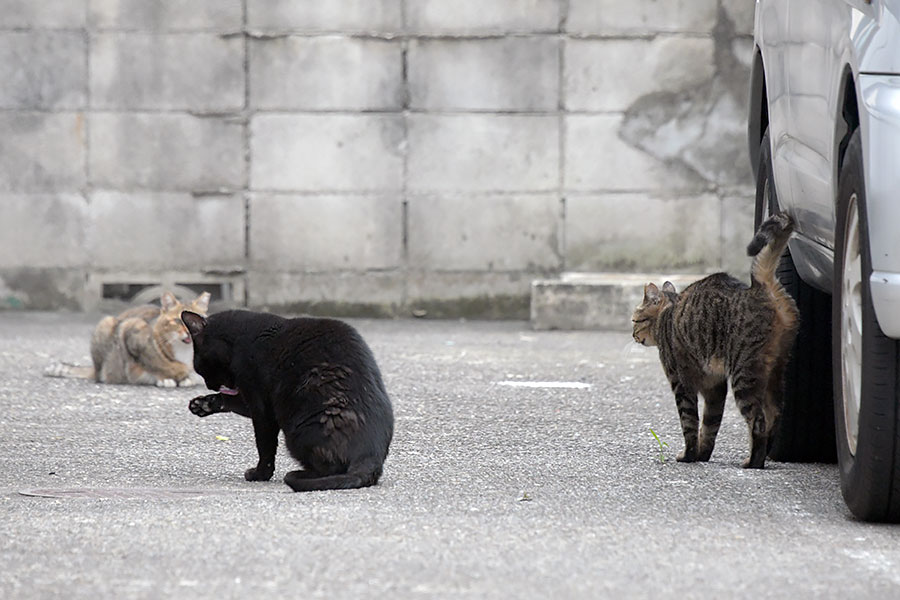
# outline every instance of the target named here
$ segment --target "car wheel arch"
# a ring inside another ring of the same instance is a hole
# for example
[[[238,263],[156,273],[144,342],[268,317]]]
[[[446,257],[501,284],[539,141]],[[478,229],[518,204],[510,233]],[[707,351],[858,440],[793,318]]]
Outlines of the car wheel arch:
[[[754,57],[751,67],[748,130],[748,138],[750,158],[754,178],[757,177],[760,159],[759,152],[759,146],[769,125],[768,104],[768,95],[766,87],[766,79],[763,59],[761,49],[757,45],[754,49]]]
[[[835,120],[835,158],[832,175],[835,184],[833,188],[835,192],[835,204],[837,200],[837,183],[844,161],[849,141],[855,130],[860,127],[860,122],[856,78],[850,64],[844,66],[841,78],[840,97],[836,107],[837,113]]]

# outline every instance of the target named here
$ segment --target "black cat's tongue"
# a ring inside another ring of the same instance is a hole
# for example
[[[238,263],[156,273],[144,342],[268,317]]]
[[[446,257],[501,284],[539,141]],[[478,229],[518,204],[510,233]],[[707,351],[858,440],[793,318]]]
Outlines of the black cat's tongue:
[[[223,385],[219,388],[218,392],[225,395],[234,396],[239,394],[238,390],[227,387]]]

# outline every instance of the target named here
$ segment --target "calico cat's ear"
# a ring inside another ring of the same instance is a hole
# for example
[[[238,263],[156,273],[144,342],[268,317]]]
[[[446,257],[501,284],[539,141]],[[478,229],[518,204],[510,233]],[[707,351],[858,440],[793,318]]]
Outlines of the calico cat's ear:
[[[662,290],[663,292],[667,292],[675,294],[677,294],[676,288],[675,287],[670,281],[666,281],[663,285]]]
[[[660,298],[660,294],[659,290],[656,285],[652,283],[647,283],[644,288],[644,303],[654,303],[659,302]]]
[[[176,307],[178,303],[177,299],[173,293],[169,291],[165,291],[161,296],[160,301],[163,312],[171,310]]]
[[[209,304],[211,296],[209,292],[202,292],[192,303],[192,307],[196,312],[205,314],[208,313]]]
[[[208,321],[202,316],[191,311],[186,311],[181,312],[181,318],[191,335],[192,339],[197,339],[203,332]]]

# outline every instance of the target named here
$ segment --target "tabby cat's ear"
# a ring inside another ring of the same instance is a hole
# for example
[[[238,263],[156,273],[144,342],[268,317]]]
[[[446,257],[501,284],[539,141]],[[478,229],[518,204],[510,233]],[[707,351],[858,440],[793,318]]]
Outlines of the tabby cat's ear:
[[[663,285],[662,290],[664,292],[669,292],[674,294],[678,294],[675,287],[670,281],[666,281]]]
[[[192,306],[197,312],[206,314],[208,311],[210,299],[211,297],[209,292],[203,292],[192,302]]]
[[[202,316],[191,311],[186,311],[181,312],[181,318],[190,333],[192,338],[195,339],[202,334],[208,321]]]
[[[659,290],[656,285],[652,283],[647,283],[644,288],[644,303],[657,303],[660,299],[660,294]]]
[[[169,291],[165,291],[161,296],[160,301],[162,310],[167,311],[171,310],[177,306],[178,301],[174,294]]]

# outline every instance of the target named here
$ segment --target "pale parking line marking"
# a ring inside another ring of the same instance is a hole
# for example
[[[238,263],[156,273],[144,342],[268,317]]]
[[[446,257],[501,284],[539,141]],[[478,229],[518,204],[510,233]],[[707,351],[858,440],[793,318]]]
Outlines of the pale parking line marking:
[[[500,381],[495,383],[498,385],[509,387],[547,389],[590,389],[592,384],[581,382],[547,381]]]
[[[164,488],[134,487],[130,488],[50,488],[20,490],[18,493],[23,496],[38,498],[69,499],[172,499],[193,498],[218,495],[257,493],[246,490],[228,490],[181,488]]]

